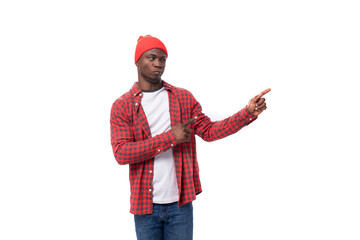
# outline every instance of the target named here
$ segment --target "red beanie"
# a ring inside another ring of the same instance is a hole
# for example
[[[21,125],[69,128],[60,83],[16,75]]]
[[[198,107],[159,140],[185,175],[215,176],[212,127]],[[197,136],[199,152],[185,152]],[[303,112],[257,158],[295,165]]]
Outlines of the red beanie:
[[[167,50],[164,44],[157,38],[153,37],[150,35],[148,35],[144,36],[140,36],[137,41],[137,44],[135,54],[135,65],[143,53],[149,50],[156,48],[163,50],[165,53],[167,57],[168,55]]]

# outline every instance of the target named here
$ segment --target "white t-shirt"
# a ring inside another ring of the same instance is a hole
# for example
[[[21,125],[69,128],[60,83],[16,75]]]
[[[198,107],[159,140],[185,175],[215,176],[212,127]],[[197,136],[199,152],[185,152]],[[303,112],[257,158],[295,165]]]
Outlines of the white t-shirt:
[[[155,203],[164,204],[178,201],[178,188],[176,176],[174,160],[172,148],[155,156],[153,176],[153,202]],[[146,116],[150,129],[152,137],[158,135],[171,129],[171,122],[169,108],[168,92],[163,88],[160,89],[152,92],[143,91],[143,96],[141,104]]]

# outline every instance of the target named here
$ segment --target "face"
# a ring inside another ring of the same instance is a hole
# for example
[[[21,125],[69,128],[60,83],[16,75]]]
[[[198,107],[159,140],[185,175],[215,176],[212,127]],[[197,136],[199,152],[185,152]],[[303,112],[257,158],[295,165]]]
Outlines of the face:
[[[158,49],[151,49],[151,50],[144,52],[136,64],[138,68],[139,81],[145,81],[151,84],[157,84],[161,82],[161,77],[165,69],[166,61],[166,55],[162,50]]]

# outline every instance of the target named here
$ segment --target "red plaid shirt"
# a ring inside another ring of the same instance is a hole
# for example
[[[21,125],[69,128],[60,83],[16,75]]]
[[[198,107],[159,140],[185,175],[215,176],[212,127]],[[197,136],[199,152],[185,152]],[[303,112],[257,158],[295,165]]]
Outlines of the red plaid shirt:
[[[163,81],[164,88],[168,91],[169,99],[169,107],[171,122],[172,126],[186,121],[197,116],[196,122],[191,125],[193,132],[190,142],[177,144],[175,136],[172,131],[168,131],[154,137],[152,137],[144,111],[141,106],[142,93],[136,82],[128,93],[126,93],[113,103],[111,111],[111,142],[115,158],[120,165],[129,164],[129,175],[131,190],[131,207],[130,212],[134,214],[151,214],[153,211],[152,190],[153,179],[154,157],[158,154],[172,148],[174,157],[179,194],[179,206],[196,199],[196,195],[202,192],[199,176],[199,170],[196,152],[195,134],[199,136],[206,141],[212,141],[223,138],[236,132],[257,118],[248,112],[246,108],[242,109],[237,113],[221,121],[212,122],[209,117],[202,113],[202,109],[200,105],[189,91],[175,87]]]

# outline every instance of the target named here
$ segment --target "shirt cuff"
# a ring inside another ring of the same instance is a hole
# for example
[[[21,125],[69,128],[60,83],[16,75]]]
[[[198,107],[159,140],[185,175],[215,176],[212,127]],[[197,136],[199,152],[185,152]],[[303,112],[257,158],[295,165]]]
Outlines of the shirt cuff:
[[[248,125],[257,119],[257,116],[253,114],[248,111],[247,107],[245,107],[239,112],[241,112],[241,116],[242,116],[246,123],[246,125]]]
[[[161,139],[162,139],[160,144],[159,145],[156,149],[157,152],[156,155],[162,152],[164,152],[175,146],[177,143],[175,135],[172,131],[168,130],[170,131],[165,132],[162,134],[161,135]]]

